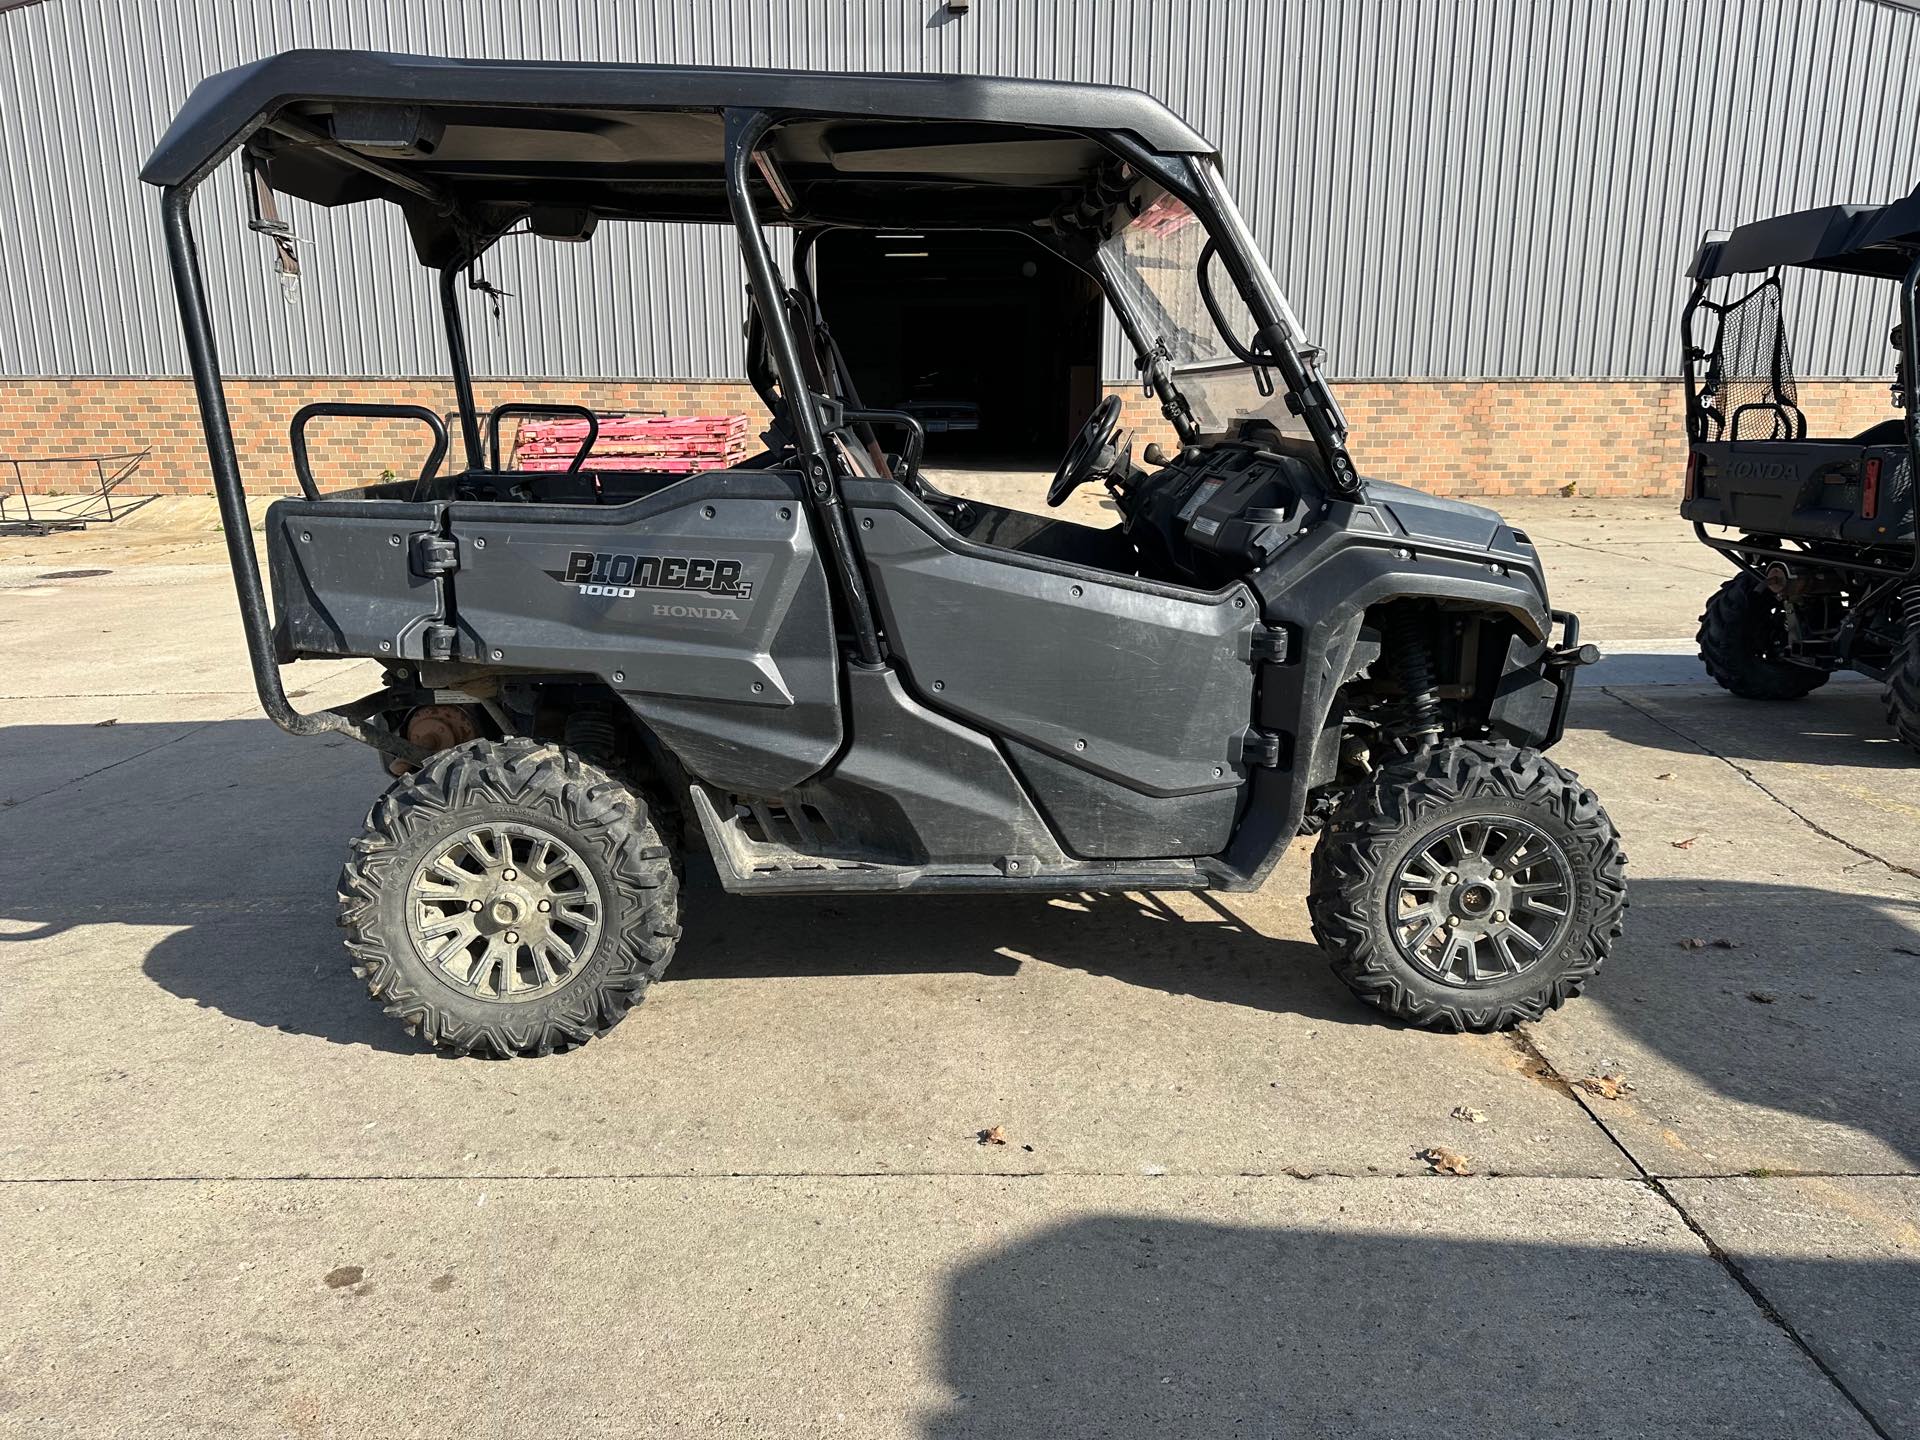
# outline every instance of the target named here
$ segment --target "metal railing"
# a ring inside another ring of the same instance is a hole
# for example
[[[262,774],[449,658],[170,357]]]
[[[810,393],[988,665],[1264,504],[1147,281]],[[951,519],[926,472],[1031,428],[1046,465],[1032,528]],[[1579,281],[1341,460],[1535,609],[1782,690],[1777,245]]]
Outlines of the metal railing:
[[[122,500],[116,510],[113,492],[135,473],[151,453],[151,447],[134,450],[77,455],[33,456],[0,456],[0,467],[11,469],[12,490],[0,492],[0,533],[48,534],[59,530],[84,529],[89,523],[112,523],[152,500],[152,495]],[[51,499],[52,492],[43,493],[40,513],[36,515],[25,480],[26,467],[35,466],[78,466],[90,487],[77,495],[62,494],[63,498]],[[23,518],[8,514],[8,505],[17,500],[24,514]]]

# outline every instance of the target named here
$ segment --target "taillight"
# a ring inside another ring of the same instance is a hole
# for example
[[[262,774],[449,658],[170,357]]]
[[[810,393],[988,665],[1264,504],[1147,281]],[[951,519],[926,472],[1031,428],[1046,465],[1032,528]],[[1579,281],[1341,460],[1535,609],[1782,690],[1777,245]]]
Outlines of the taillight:
[[[1881,467],[1882,463],[1879,458],[1869,458],[1864,462],[1861,492],[1861,513],[1865,519],[1875,519],[1877,515]]]
[[[1691,451],[1688,458],[1685,487],[1685,499],[1692,500],[1699,498],[1703,461],[1701,452]]]

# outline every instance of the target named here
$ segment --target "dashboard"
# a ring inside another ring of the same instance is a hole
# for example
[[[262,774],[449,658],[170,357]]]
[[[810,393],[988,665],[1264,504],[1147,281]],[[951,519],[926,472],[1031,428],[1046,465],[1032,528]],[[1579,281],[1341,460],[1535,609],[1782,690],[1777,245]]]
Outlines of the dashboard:
[[[1130,540],[1138,547],[1145,571],[1210,589],[1265,566],[1317,513],[1324,494],[1313,459],[1294,452],[1297,443],[1268,432],[1265,436],[1186,448],[1154,472],[1136,470],[1110,483]]]

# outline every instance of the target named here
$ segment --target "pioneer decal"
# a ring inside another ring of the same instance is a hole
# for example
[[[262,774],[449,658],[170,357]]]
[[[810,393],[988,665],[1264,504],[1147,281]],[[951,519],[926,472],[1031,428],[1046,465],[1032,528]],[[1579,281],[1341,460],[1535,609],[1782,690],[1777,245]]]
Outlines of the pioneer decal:
[[[574,551],[569,554],[564,571],[546,571],[560,582],[576,586],[581,595],[632,599],[641,590],[689,592],[744,599],[752,595],[752,582],[742,578],[744,564],[740,560],[659,555]],[[655,613],[683,614],[690,618],[719,618],[724,613],[709,607],[655,607]]]

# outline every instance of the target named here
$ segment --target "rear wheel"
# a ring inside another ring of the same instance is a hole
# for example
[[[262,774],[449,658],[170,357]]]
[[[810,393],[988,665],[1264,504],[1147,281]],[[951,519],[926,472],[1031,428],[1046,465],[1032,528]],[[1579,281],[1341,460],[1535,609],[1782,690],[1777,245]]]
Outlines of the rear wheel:
[[[618,1022],[666,967],[678,936],[678,886],[671,855],[638,795],[560,746],[528,739],[470,741],[435,755],[376,802],[341,874],[340,919],[356,969],[388,1012],[431,1043],[465,1055],[544,1055],[584,1042]]]
[[[1910,625],[1906,628],[1888,671],[1886,688],[1883,695],[1887,718],[1897,737],[1910,750],[1920,754],[1920,626]]]
[[[1625,911],[1624,855],[1610,820],[1591,791],[1539,752],[1490,743],[1454,741],[1387,766],[1347,794],[1315,849],[1309,903],[1314,933],[1341,979],[1363,999],[1414,1024],[1449,1030],[1495,1030],[1538,1017],[1577,993],[1607,957]]]
[[[1785,659],[1788,641],[1783,606],[1756,575],[1743,571],[1729,579],[1709,601],[1700,621],[1697,637],[1701,659],[1710,676],[1721,686],[1741,698],[1764,700],[1798,699],[1828,682],[1827,672]]]

